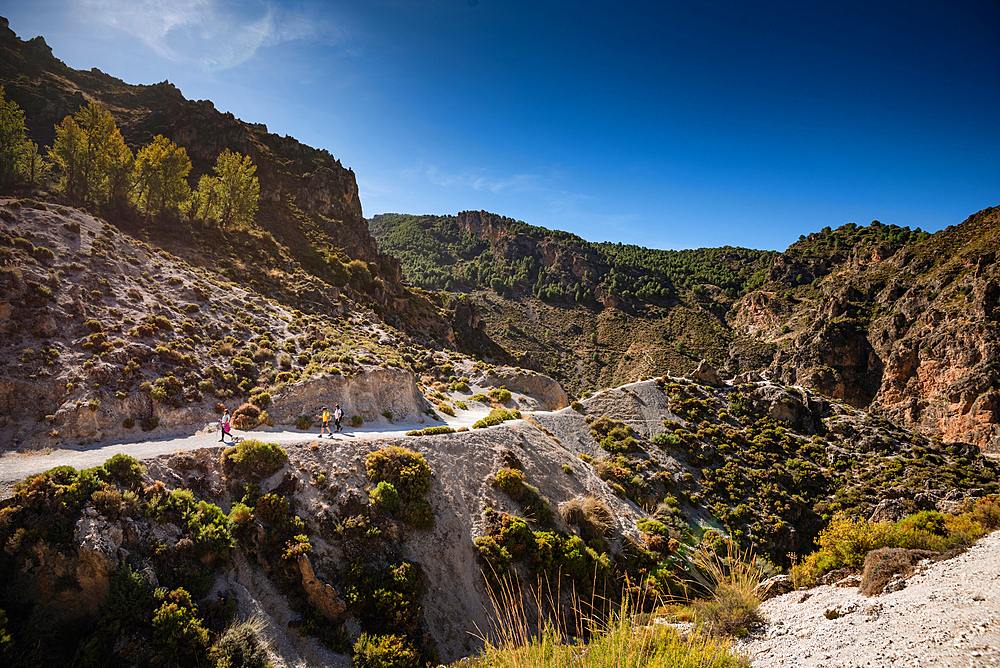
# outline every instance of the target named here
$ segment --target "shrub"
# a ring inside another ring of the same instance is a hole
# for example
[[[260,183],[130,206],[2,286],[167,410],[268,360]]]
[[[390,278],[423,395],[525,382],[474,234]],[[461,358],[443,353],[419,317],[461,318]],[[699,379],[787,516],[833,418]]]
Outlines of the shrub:
[[[262,408],[267,408],[271,403],[272,399],[271,395],[267,392],[261,392],[251,397],[250,402]]]
[[[103,626],[114,634],[132,625],[149,614],[148,609],[153,603],[152,590],[144,575],[131,569],[127,564],[122,564],[112,575],[108,592],[101,610],[101,621]]]
[[[142,419],[141,424],[141,429],[144,431],[150,431],[158,427],[159,422],[158,417],[154,416],[150,416]]]
[[[405,636],[393,635],[370,635],[365,632],[353,646],[353,665],[357,668],[419,668],[421,664],[419,653]]]
[[[286,499],[282,496],[273,493],[269,493],[259,498],[255,505],[255,514],[263,521],[269,524],[274,525],[279,523],[289,514],[289,505]]]
[[[264,631],[266,627],[266,621],[260,617],[252,617],[241,622],[234,622],[222,633],[209,652],[209,659],[220,668],[266,668],[270,665],[267,652],[268,644]]]
[[[455,413],[454,409],[451,405],[442,402],[437,406],[438,410],[447,415],[454,417]]]
[[[574,410],[578,412],[583,412],[584,408],[583,404],[579,401],[573,401],[570,405],[570,407]]]
[[[399,495],[395,488],[390,482],[383,480],[378,483],[375,488],[369,492],[369,497],[373,505],[387,512],[391,513],[396,510],[399,505],[400,500]]]
[[[492,400],[502,404],[508,403],[511,399],[511,392],[505,388],[494,388],[490,390],[488,397]]]
[[[135,424],[134,418],[125,418],[122,423],[123,428],[130,429],[134,428]]]
[[[540,524],[549,524],[554,516],[549,500],[540,494],[538,488],[524,482],[524,477],[521,471],[509,468],[503,468],[494,475],[494,484],[520,504],[528,517]]]
[[[301,415],[296,418],[295,424],[297,428],[301,430],[307,430],[311,428],[312,424],[312,417],[307,415]]]
[[[401,521],[417,529],[425,530],[430,529],[433,525],[434,519],[433,510],[428,501],[424,499],[417,499],[405,503],[400,506],[395,513],[395,517]]]
[[[216,505],[201,501],[196,508],[186,515],[187,526],[199,556],[215,555],[222,557],[227,556],[234,543],[229,526],[228,516]]]
[[[566,523],[579,526],[581,536],[586,540],[601,539],[607,536],[612,526],[612,517],[611,512],[603,501],[594,497],[575,497],[560,505],[560,513]]]
[[[232,424],[235,428],[245,431],[251,430],[260,424],[260,419],[261,411],[259,407],[251,403],[244,403],[233,413]]]
[[[196,609],[187,591],[180,587],[166,595],[166,599],[154,614],[152,622],[153,628],[153,643],[172,659],[195,658],[208,643],[208,633],[196,615]]]
[[[473,428],[483,428],[491,426],[496,426],[507,420],[521,419],[521,414],[518,410],[510,411],[501,408],[491,410],[490,414],[473,424]]]
[[[351,419],[351,427],[358,428],[362,426],[364,422],[362,417],[358,415],[354,415]]]
[[[169,519],[178,520],[174,522],[180,525],[180,520],[184,518],[188,512],[194,510],[196,504],[193,494],[187,489],[178,489],[167,493],[161,493],[153,497],[148,504],[148,514],[159,522],[163,522]]]
[[[636,522],[638,528],[644,533],[658,536],[669,537],[669,532],[666,526],[659,521],[647,518],[642,518]]]
[[[111,479],[119,483],[126,484],[136,483],[141,480],[143,472],[143,467],[136,458],[121,453],[117,453],[104,462],[103,467]]]
[[[708,577],[711,589],[711,599],[695,603],[696,620],[711,633],[721,633],[727,635],[746,636],[750,626],[763,620],[759,611],[760,599],[757,593],[761,578],[761,570],[756,567],[753,554],[739,551],[730,540],[727,544],[726,556],[720,556],[717,551],[702,547],[691,555],[692,563]]]
[[[678,447],[681,443],[681,439],[679,435],[669,432],[662,432],[654,435],[651,440],[653,444],[662,447]]]
[[[264,443],[255,439],[249,439],[224,450],[224,457],[237,473],[241,475],[249,475],[260,478],[270,476],[281,468],[288,459],[287,452],[277,444],[271,443]]]
[[[376,484],[384,480],[390,482],[395,487],[402,501],[407,502],[419,499],[429,490],[431,482],[431,470],[423,455],[397,446],[390,447],[370,453],[366,459],[366,467],[369,478]]]
[[[285,548],[282,554],[282,559],[287,560],[296,560],[299,556],[307,554],[312,552],[312,546],[307,536],[303,534],[297,534],[287,541]]]
[[[238,532],[250,526],[255,519],[253,509],[241,502],[233,502],[229,515],[229,520],[232,528]]]
[[[428,427],[421,430],[413,430],[406,432],[406,435],[411,436],[421,436],[441,434],[449,433],[453,433],[457,430],[449,426],[445,425],[440,425],[436,426]]]

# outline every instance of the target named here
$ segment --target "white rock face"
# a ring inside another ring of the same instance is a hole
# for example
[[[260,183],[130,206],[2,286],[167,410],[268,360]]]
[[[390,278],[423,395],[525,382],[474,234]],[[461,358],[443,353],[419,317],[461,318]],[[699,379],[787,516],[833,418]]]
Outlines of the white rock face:
[[[83,517],[77,521],[74,532],[74,540],[82,561],[89,563],[96,570],[108,575],[119,566],[118,551],[122,543],[122,531],[121,527],[102,518],[92,509],[87,509]]]
[[[340,404],[348,425],[351,416],[358,415],[367,423],[388,420],[383,414],[391,412],[393,422],[405,421],[424,422],[424,413],[429,406],[417,388],[413,373],[395,368],[374,368],[349,378],[342,376],[329,376],[305,381],[286,387],[267,410],[270,416],[279,424],[292,424],[299,415],[317,416],[325,405],[332,411],[335,404]]]

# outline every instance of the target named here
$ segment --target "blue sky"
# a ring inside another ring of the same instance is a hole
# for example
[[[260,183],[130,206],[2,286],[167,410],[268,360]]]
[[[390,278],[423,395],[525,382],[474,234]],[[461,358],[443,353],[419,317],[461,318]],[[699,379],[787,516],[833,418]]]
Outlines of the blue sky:
[[[190,99],[211,99],[218,109],[329,151],[356,172],[365,216],[386,212],[450,214],[467,209],[483,209],[598,241],[618,241],[659,248],[738,246],[783,250],[801,234],[849,222],[865,224],[873,220],[936,231],[1000,200],[1000,2],[688,2],[559,2],[508,0],[375,0],[294,1],[157,0],[1,0],[0,13],[23,40],[42,34],[58,58],[79,70],[95,67],[132,84],[171,81]]]

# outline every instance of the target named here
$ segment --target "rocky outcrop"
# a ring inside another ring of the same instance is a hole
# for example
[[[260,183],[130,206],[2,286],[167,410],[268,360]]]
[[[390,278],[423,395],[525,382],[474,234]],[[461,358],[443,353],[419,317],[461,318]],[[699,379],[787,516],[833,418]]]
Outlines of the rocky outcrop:
[[[309,603],[318,609],[327,620],[335,620],[341,617],[347,610],[347,606],[332,586],[319,580],[315,575],[308,556],[303,554],[298,557],[297,564],[300,572],[302,585]]]
[[[76,572],[77,581],[81,590],[80,599],[89,614],[93,614],[104,599],[109,587],[111,574],[117,569],[120,562],[119,551],[122,545],[123,533],[121,526],[102,517],[92,508],[87,508],[76,524],[74,532],[74,539],[79,560]]]
[[[538,410],[559,410],[569,405],[568,395],[559,383],[547,376],[510,367],[499,367],[482,376],[473,378],[475,383],[482,386],[498,387],[502,386],[512,391],[527,396],[534,401],[535,405],[525,407]]]
[[[706,360],[702,360],[695,370],[685,376],[685,377],[705,385],[719,386],[723,381],[717,370]]]
[[[297,417],[304,415],[314,417],[327,405],[331,411],[336,403],[341,405],[347,425],[353,416],[359,416],[366,422],[423,422],[429,406],[418,389],[412,373],[401,369],[373,367],[349,378],[338,375],[330,375],[297,383],[286,387],[275,399],[268,411],[278,424],[294,424]]]

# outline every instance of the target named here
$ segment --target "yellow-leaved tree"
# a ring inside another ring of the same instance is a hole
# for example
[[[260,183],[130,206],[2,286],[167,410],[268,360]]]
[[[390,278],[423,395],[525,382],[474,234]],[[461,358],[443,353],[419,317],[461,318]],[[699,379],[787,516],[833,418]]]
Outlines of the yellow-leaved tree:
[[[131,150],[125,143],[112,115],[97,103],[92,102],[80,108],[73,116],[67,116],[56,128],[56,136],[50,154],[54,162],[61,171],[64,191],[68,198],[75,201],[98,204],[110,203],[120,207],[127,204],[131,186],[131,178],[134,158]]]
[[[152,142],[141,149],[135,160],[134,179],[138,205],[146,214],[148,218],[158,215],[165,210],[179,206],[189,198],[190,190],[186,178],[191,169],[191,163],[184,148],[161,135],[157,135]]]
[[[255,175],[256,167],[250,157],[225,149],[218,157],[214,169],[216,176],[202,176],[189,204],[188,211],[191,218],[201,221],[203,225],[218,224],[223,230],[248,227],[254,220],[258,207],[260,188],[258,179]]]

